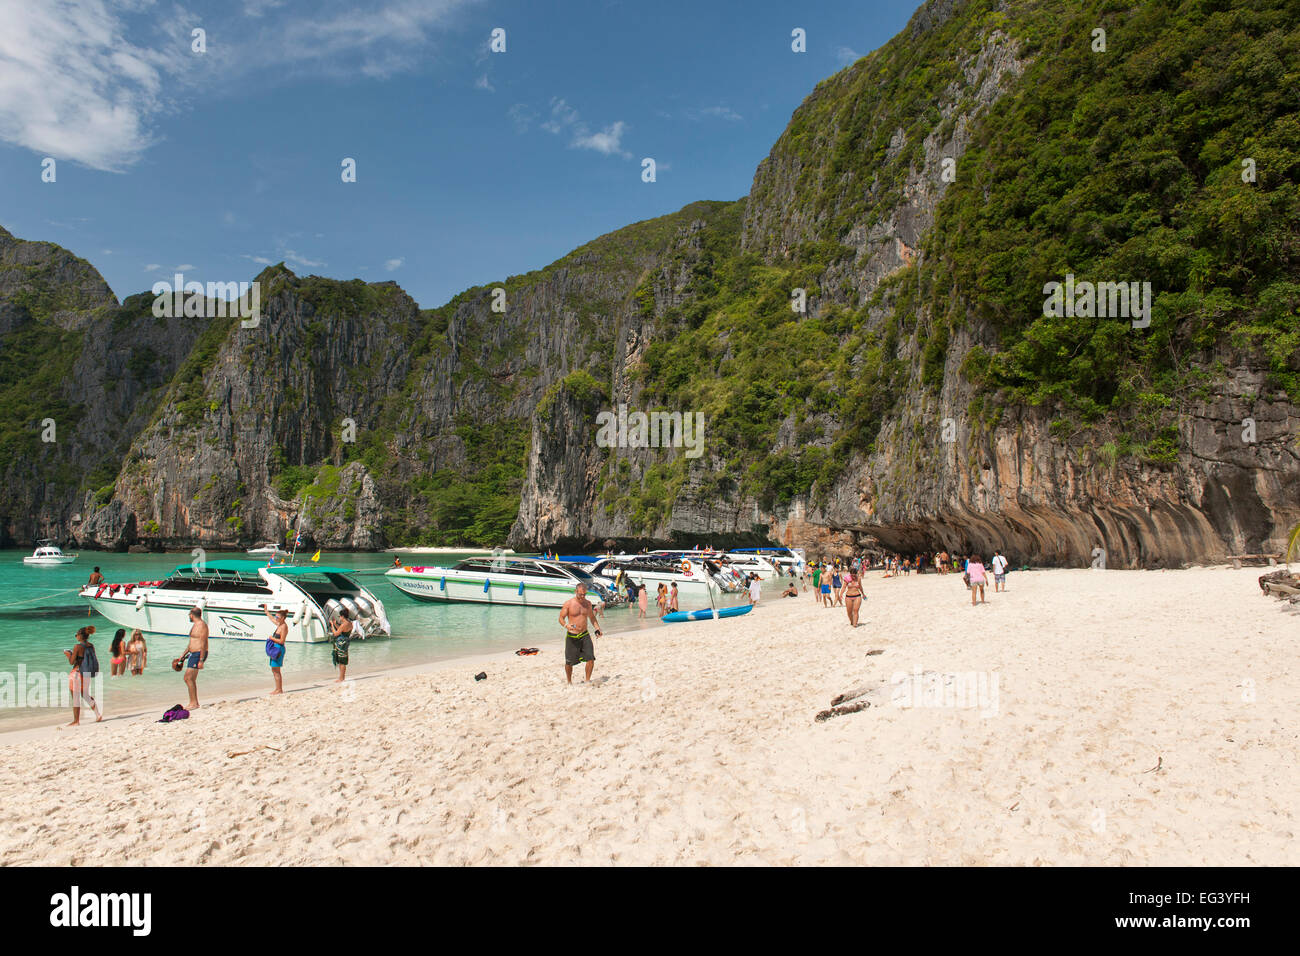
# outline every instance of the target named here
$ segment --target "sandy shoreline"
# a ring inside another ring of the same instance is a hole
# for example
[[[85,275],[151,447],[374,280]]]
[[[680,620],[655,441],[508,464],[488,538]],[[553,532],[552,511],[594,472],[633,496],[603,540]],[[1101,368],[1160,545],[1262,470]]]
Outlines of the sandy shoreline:
[[[0,737],[0,863],[11,864],[746,863],[1250,865],[1296,863],[1297,766],[1295,612],[1259,594],[1256,569],[1201,568],[1183,571],[1048,571],[1011,574],[1010,592],[972,609],[958,577],[869,578],[862,628],[850,630],[842,610],[817,608],[809,596],[770,600],[746,617],[615,635],[597,641],[596,685],[564,685],[559,642],[538,643],[540,655],[491,654],[388,675],[266,698],[216,703],[175,726],[152,723],[154,715],[68,731],[44,729]],[[903,708],[889,702],[891,676],[924,673],[985,675],[982,706]],[[885,685],[870,708],[819,723],[813,718],[844,690]]]

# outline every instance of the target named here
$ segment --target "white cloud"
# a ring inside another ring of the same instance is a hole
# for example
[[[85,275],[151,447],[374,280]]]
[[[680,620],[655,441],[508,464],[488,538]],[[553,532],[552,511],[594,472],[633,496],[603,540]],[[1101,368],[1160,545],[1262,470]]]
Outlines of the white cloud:
[[[327,264],[323,261],[313,260],[300,255],[290,248],[283,251],[284,260],[304,268],[318,268],[323,267]]]
[[[491,83],[487,75],[483,73],[475,82],[475,88],[478,89],[490,92],[495,92],[495,88]]]
[[[152,263],[148,264],[144,267],[144,271],[149,272],[153,272],[158,271],[162,268],[160,264]]]
[[[550,118],[541,124],[542,129],[557,135],[570,135],[570,148],[590,149],[604,154],[630,158],[631,154],[622,148],[621,140],[627,125],[622,121],[617,121],[605,127],[601,131],[593,133],[585,122],[581,120],[579,113],[562,98],[552,98]]]
[[[391,272],[395,271],[404,264],[404,258],[391,258],[385,262],[384,267],[386,271]]]
[[[836,49],[835,54],[836,58],[844,65],[851,64],[861,58],[861,55],[847,46],[841,46]]]
[[[195,96],[255,83],[259,88],[318,75],[382,77],[427,66],[435,37],[459,9],[480,0],[374,0],[360,11],[353,0],[245,0],[240,4],[216,5],[201,17],[179,8],[162,9],[149,0],[48,0],[36,3],[0,0],[0,141],[104,171],[125,171],[159,139],[156,123]],[[190,30],[198,22],[207,32],[207,53],[192,52]]]
[[[511,106],[507,113],[508,117],[514,125],[518,133],[524,133],[537,118],[536,112],[526,104],[516,103]]]
[[[257,264],[267,266],[274,265],[275,261],[269,258],[262,256],[256,256],[245,254],[242,257],[250,260]]]
[[[182,264],[174,267],[173,271],[178,272],[185,272],[194,270],[196,267],[192,264]]]

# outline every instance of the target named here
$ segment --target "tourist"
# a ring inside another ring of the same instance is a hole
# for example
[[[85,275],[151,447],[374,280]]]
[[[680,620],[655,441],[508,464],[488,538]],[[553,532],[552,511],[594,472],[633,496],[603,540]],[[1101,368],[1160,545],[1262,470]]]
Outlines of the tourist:
[[[402,556],[398,555],[394,557],[393,568],[401,568],[402,566],[401,557]]]
[[[843,598],[844,580],[839,566],[837,563],[832,572],[831,585],[834,596],[834,600],[832,606],[838,605],[843,607]]]
[[[273,634],[267,640],[266,649],[268,653],[269,663],[274,682],[274,688],[272,695],[282,694],[282,667],[287,649],[286,645],[288,628],[287,619],[287,610],[282,608],[273,615],[266,606],[262,605],[264,612],[274,626]]]
[[[658,616],[661,620],[667,612],[667,586],[661,582],[657,587],[657,592],[656,603],[659,610]]]
[[[986,573],[985,568],[978,556],[972,554],[967,561],[966,573],[971,593],[971,603],[973,607],[976,603],[976,592],[978,588],[979,603],[986,603],[984,595],[986,582]]]
[[[565,670],[567,683],[571,684],[573,667],[580,663],[585,663],[584,684],[590,681],[595,660],[593,640],[588,632],[589,626],[598,639],[602,633],[597,624],[597,611],[586,598],[586,586],[578,583],[573,597],[560,608],[558,621],[566,630],[565,649]],[[661,583],[661,596],[663,587]]]
[[[69,678],[69,685],[72,707],[72,721],[68,726],[79,726],[80,707],[84,704],[96,713],[96,722],[102,721],[103,713],[96,700],[90,693],[91,682],[98,674],[98,661],[94,646],[89,639],[96,629],[92,626],[85,626],[76,631],[76,643],[73,649],[64,651],[71,667]]]
[[[353,628],[349,614],[346,609],[340,609],[339,618],[335,623],[332,630],[333,645],[332,658],[333,662],[339,669],[339,675],[335,683],[344,682],[346,675],[346,668],[349,662],[349,651]]]
[[[197,692],[197,671],[203,668],[208,652],[209,631],[208,626],[202,619],[202,610],[198,607],[193,607],[188,614],[192,624],[189,634],[189,641],[184,658],[185,665],[183,679],[189,691],[189,710],[193,711],[200,708]]]
[[[812,582],[815,600],[820,604],[822,599],[821,594],[820,579],[822,575],[822,571],[820,563],[814,562],[812,566]]]
[[[831,594],[831,583],[832,579],[829,565],[823,569],[822,580],[820,588],[820,600],[823,605],[828,608],[833,606]]]
[[[639,619],[646,619],[646,614],[648,602],[648,585],[643,582],[638,585],[638,590],[637,599],[639,611]]]
[[[859,625],[859,616],[863,595],[860,576],[850,572],[846,577],[844,593],[846,612],[851,626],[855,628]]]
[[[751,574],[748,587],[750,605],[755,606],[759,603],[761,596],[761,580],[757,574]]]
[[[110,676],[124,676],[127,671],[126,653],[124,647],[126,632],[122,627],[116,630],[110,649]]]
[[[677,582],[673,581],[671,585],[669,600],[669,608],[670,612],[677,612],[679,609],[679,595]]]
[[[88,586],[97,586],[105,583],[105,577],[101,574],[99,566],[95,566],[88,580]],[[93,606],[87,608],[87,616],[91,616],[94,612]]]
[[[999,549],[997,549],[991,563],[994,575],[995,593],[1000,591],[1005,592],[1006,588],[1005,581],[1008,562]]]
[[[782,595],[783,598],[790,597],[797,597],[799,592],[796,583],[791,583],[783,590]]]
[[[142,675],[147,664],[147,646],[142,630],[134,629],[127,647],[127,652],[130,671],[133,676],[138,676]]]

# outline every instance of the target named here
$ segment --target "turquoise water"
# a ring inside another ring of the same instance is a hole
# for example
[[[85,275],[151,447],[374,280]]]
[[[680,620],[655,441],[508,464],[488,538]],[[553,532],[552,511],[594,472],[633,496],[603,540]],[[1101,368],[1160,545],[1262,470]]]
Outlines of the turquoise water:
[[[88,623],[97,626],[93,640],[103,673],[101,703],[107,716],[184,703],[187,698],[181,676],[171,671],[169,662],[183,651],[187,638],[146,635],[150,659],[144,675],[109,677],[110,644],[117,626],[96,613],[87,618],[87,608],[76,593],[97,564],[109,583],[159,579],[190,559],[188,554],[145,555],[84,552],[74,564],[46,568],[25,566],[21,561],[31,551],[0,551],[0,730],[69,719],[67,708],[19,706],[30,702],[32,690],[16,691],[36,673],[53,675],[44,685],[66,685],[67,663],[62,651],[73,647],[75,630]],[[320,564],[363,570],[358,580],[384,602],[394,636],[352,642],[348,675],[530,646],[562,636],[555,609],[418,602],[392,587],[382,575],[392,562],[392,554],[324,554]],[[199,677],[200,701],[242,692],[267,692],[272,685],[262,641],[212,640],[208,660]],[[283,674],[289,685],[336,676],[329,644],[289,644]],[[646,620],[638,622],[635,609],[615,608],[607,613],[604,629],[608,634],[662,628],[652,602]],[[403,561],[429,565],[451,565],[466,554],[404,556]],[[208,559],[248,555],[208,553]]]

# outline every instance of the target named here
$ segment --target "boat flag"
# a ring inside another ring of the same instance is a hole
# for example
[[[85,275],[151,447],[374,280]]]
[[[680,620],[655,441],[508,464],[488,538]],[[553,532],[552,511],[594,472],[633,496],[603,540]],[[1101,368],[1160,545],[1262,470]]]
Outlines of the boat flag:
[[[318,549],[315,553],[310,560],[313,562],[318,562],[321,554],[321,551]]]

